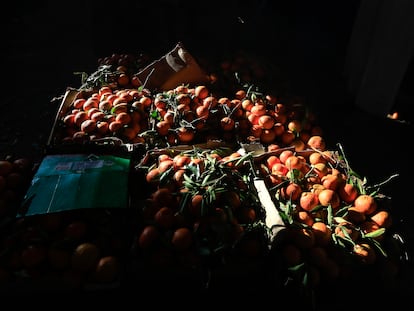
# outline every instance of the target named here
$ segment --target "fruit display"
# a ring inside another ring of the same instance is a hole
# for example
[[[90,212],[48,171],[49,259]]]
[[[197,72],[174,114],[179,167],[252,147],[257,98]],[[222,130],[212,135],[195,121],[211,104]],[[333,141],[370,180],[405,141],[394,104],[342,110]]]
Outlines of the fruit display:
[[[0,267],[2,286],[12,291],[26,281],[40,282],[48,289],[91,291],[134,284],[151,281],[154,288],[169,279],[174,279],[179,275],[192,287],[215,291],[220,281],[228,282],[235,274],[247,277],[238,286],[246,285],[252,277],[263,278],[275,288],[291,287],[307,294],[324,289],[337,282],[352,282],[369,274],[375,275],[377,282],[392,282],[398,277],[404,256],[404,243],[394,223],[391,198],[382,193],[382,187],[396,176],[392,176],[381,183],[373,184],[352,169],[342,145],[329,142],[315,112],[301,97],[284,94],[268,84],[257,86],[255,80],[267,80],[261,68],[243,74],[244,80],[230,78],[235,69],[251,68],[244,62],[222,63],[222,73],[209,74],[209,83],[179,83],[170,89],[148,88],[140,73],[151,62],[143,55],[138,56],[115,54],[99,60],[98,70],[92,74],[83,76],[81,87],[68,89],[58,110],[46,150],[50,152],[98,152],[127,154],[132,163],[128,187],[129,205],[122,209],[81,209],[16,218],[18,205],[4,212],[5,198],[0,201],[0,218],[7,214],[8,218],[2,228]],[[12,162],[0,161],[0,193],[5,197],[18,181],[15,172],[25,164],[17,160]],[[266,218],[269,205],[283,222],[270,224]],[[256,184],[257,179],[264,182],[269,199],[262,198]],[[18,194],[20,201],[30,183],[24,182],[26,188]]]

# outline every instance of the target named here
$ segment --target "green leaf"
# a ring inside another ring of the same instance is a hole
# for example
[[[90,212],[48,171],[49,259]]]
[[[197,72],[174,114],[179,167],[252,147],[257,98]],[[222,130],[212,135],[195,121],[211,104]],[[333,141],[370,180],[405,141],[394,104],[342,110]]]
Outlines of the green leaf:
[[[385,228],[380,228],[376,230],[365,234],[364,235],[365,238],[375,238],[380,236],[384,234],[386,230]]]

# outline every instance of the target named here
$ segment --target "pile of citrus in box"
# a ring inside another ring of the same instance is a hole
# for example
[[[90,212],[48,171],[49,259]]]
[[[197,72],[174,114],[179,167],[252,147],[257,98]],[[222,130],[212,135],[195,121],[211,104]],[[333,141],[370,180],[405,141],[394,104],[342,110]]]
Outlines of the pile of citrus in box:
[[[65,97],[52,132],[51,145],[89,146],[107,141],[116,141],[123,145],[141,145],[146,151],[141,155],[131,154],[130,207],[116,211],[116,218],[110,211],[73,211],[69,213],[43,215],[18,219],[7,227],[11,232],[2,239],[1,271],[7,271],[9,281],[40,274],[63,277],[78,287],[93,283],[112,283],[123,278],[139,278],[138,274],[159,269],[213,270],[219,266],[246,265],[277,265],[277,283],[282,284],[288,280],[312,289],[325,282],[349,280],[368,271],[376,271],[380,280],[385,282],[396,278],[403,253],[401,242],[393,227],[391,200],[380,192],[383,184],[371,185],[351,169],[341,145],[332,148],[326,140],[315,114],[298,98],[285,98],[261,91],[252,85],[238,85],[228,93],[216,87],[215,82],[200,84],[181,84],[166,90],[149,90],[126,65],[131,58],[119,55],[108,59],[79,89],[71,90],[73,96]],[[263,181],[271,202],[261,198],[255,183],[258,179]],[[266,218],[270,206],[281,217],[282,223],[269,223]],[[0,180],[8,178],[6,171]]]

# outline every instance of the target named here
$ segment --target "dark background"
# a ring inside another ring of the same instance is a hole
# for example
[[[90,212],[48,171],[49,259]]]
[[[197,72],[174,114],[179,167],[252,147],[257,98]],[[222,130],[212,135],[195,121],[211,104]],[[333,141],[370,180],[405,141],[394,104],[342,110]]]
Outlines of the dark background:
[[[373,115],[355,106],[353,95],[349,93],[344,72],[349,42],[360,3],[356,0],[326,1],[184,1],[177,0],[128,1],[42,1],[24,3],[11,1],[8,10],[2,10],[1,16],[2,40],[1,59],[3,63],[0,127],[0,154],[14,153],[31,155],[41,151],[48,137],[59,103],[51,100],[63,94],[67,86],[79,87],[81,78],[73,72],[93,72],[97,67],[98,58],[117,53],[147,52],[157,58],[169,51],[180,40],[195,58],[219,60],[241,49],[275,66],[286,81],[290,92],[302,96],[317,109],[328,139],[342,144],[353,168],[372,182],[379,182],[396,173],[401,175],[383,190],[394,199],[396,222],[409,244],[414,242],[412,228],[413,203],[410,198],[412,167],[407,150],[412,143],[412,125],[408,122],[398,122]],[[409,65],[393,108],[403,112],[407,121],[412,120],[407,102],[412,101],[412,64]],[[405,290],[413,289],[412,282],[407,280]]]

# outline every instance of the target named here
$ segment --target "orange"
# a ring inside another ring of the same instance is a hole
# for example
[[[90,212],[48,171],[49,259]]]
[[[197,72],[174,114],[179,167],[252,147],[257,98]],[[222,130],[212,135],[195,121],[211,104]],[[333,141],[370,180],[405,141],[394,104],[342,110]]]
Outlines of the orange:
[[[285,128],[283,124],[281,123],[275,123],[273,127],[273,129],[277,137],[281,136],[285,130]]]
[[[113,133],[115,133],[119,131],[123,126],[123,124],[121,122],[117,121],[112,121],[109,125],[109,131]]]
[[[288,169],[283,163],[275,163],[272,167],[271,172],[273,175],[280,176],[286,176],[289,170]]]
[[[250,109],[251,114],[253,114],[257,116],[262,116],[266,114],[267,110],[265,105],[263,104],[256,104]]]
[[[157,184],[159,182],[159,178],[161,174],[161,173],[158,168],[157,169],[156,167],[149,170],[146,175],[146,179],[147,183],[152,184]]]
[[[265,144],[268,144],[273,143],[276,137],[276,133],[271,129],[263,129],[260,134],[260,141]]]
[[[243,110],[247,111],[251,111],[251,109],[254,105],[252,101],[249,99],[245,99],[241,101],[241,105]]]
[[[330,189],[336,191],[344,182],[341,175],[339,175],[327,174],[321,178],[321,182],[323,186],[327,189]]]
[[[289,157],[294,155],[294,152],[291,150],[285,150],[281,152],[279,156],[280,162],[284,164],[286,163],[287,158],[289,158]]]
[[[180,251],[182,251],[186,250],[190,248],[193,242],[193,235],[191,231],[186,227],[180,227],[175,230],[172,235],[171,242],[174,248]]]
[[[269,156],[266,160],[266,165],[269,170],[271,170],[274,164],[279,163],[280,163],[280,159],[276,156],[274,155]]]
[[[323,176],[327,175],[329,170],[328,167],[328,165],[324,163],[317,163],[312,166],[313,170],[318,176],[319,178],[323,178]]]
[[[166,206],[163,206],[158,210],[154,216],[154,220],[156,224],[160,227],[164,229],[169,229],[173,226],[174,222],[174,213],[172,209]]]
[[[335,225],[334,234],[338,236],[347,239],[351,239],[352,241],[356,241],[358,240],[360,236],[360,232],[351,224],[346,222],[342,223],[339,223],[336,227]]]
[[[355,209],[355,207],[349,207],[345,216],[345,219],[355,224],[358,224],[364,222],[366,219],[366,215]]]
[[[116,121],[120,122],[122,125],[126,125],[130,123],[131,122],[131,118],[129,114],[126,112],[121,112],[116,115],[115,120]]]
[[[367,194],[361,194],[355,199],[353,204],[356,210],[360,212],[368,215],[373,213],[375,212],[377,208],[377,204],[374,198],[374,197],[371,196]]]
[[[173,167],[173,161],[172,159],[168,159],[163,161],[158,164],[158,169],[160,173],[163,173],[172,167]]]
[[[96,121],[92,120],[86,120],[82,122],[80,127],[81,131],[86,132],[84,133],[89,133],[93,132],[96,128]]]
[[[331,240],[332,231],[330,227],[325,224],[326,223],[319,221],[317,221],[313,223],[312,228],[314,232],[315,236],[316,244],[321,245],[327,245]]]
[[[326,145],[325,141],[323,137],[318,135],[312,135],[307,142],[308,147],[322,151],[325,151],[326,147]]]
[[[392,223],[392,219],[391,215],[388,211],[384,210],[379,210],[370,216],[370,219],[376,223],[379,227],[388,228],[390,227]]]
[[[377,258],[375,251],[372,247],[372,246],[366,243],[362,243],[360,244],[355,244],[353,248],[353,253],[359,258],[362,263],[367,264],[373,264],[376,260],[376,256]]]
[[[235,98],[239,100],[243,100],[246,96],[247,95],[245,90],[237,90],[235,93]]]
[[[204,85],[199,85],[195,87],[194,93],[195,97],[196,97],[202,100],[207,97],[208,97],[209,93],[209,92],[208,88]]]
[[[288,130],[294,132],[300,132],[302,130],[302,126],[300,121],[298,120],[292,120],[288,123],[287,128]]]
[[[158,206],[159,208],[164,207],[171,207],[175,206],[175,198],[171,191],[167,188],[159,188],[151,194],[151,197],[155,206]]]
[[[306,145],[305,142],[304,142],[300,139],[299,138],[295,138],[289,145],[289,146],[294,147],[295,151],[302,151],[306,149]]]
[[[117,257],[110,255],[102,257],[101,257],[96,265],[94,273],[94,280],[100,283],[109,283],[115,281],[119,275],[119,263]]]
[[[160,235],[159,230],[153,225],[147,225],[141,232],[139,235],[138,240],[137,242],[139,247],[143,249],[147,249],[151,247],[156,241],[159,237]]]
[[[32,268],[38,266],[42,263],[47,259],[47,255],[46,250],[44,247],[32,244],[28,244],[30,245],[25,246],[21,252],[21,264],[26,268]]]
[[[218,101],[216,97],[212,96],[208,96],[202,100],[202,104],[203,106],[208,108],[209,109],[213,109],[218,105]]]
[[[96,265],[99,260],[101,251],[96,244],[87,242],[85,242],[78,245],[74,250],[72,254],[71,261],[71,266],[75,271],[79,271],[84,273],[93,270],[96,266]]]
[[[289,146],[295,139],[296,137],[295,133],[289,130],[285,130],[281,135],[280,138],[282,142],[285,146]]]
[[[348,183],[344,183],[340,185],[337,190],[340,197],[343,201],[349,204],[353,202],[357,197],[358,195],[358,189],[353,185]]]
[[[290,183],[288,186],[280,189],[281,191],[281,197],[286,200],[289,200],[296,201],[300,198],[302,191],[302,189],[299,184],[295,183]]]
[[[191,159],[188,155],[184,154],[178,154],[174,156],[173,160],[174,164],[174,168],[175,170],[180,169],[184,169],[186,165],[190,164],[191,160]]]
[[[184,144],[192,142],[195,136],[195,132],[192,128],[186,127],[181,127],[177,129],[177,136],[180,143],[184,143]]]
[[[318,197],[320,204],[324,206],[328,206],[330,205],[334,210],[338,208],[340,205],[340,199],[338,195],[334,190],[328,189],[324,189],[319,193]]]
[[[266,115],[261,115],[258,119],[258,125],[259,125],[264,129],[272,129],[275,123],[275,121],[270,115],[264,114]]]
[[[306,211],[312,211],[319,203],[318,194],[317,194],[314,192],[309,191],[305,191],[301,193],[301,196],[299,201],[300,205],[301,208]]]
[[[225,116],[220,120],[220,124],[221,128],[225,131],[229,131],[233,130],[235,126],[235,122],[231,117],[227,116]]]
[[[314,220],[312,216],[308,211],[302,210],[300,212],[299,210],[296,216],[296,219],[300,222],[307,225],[308,226],[312,226],[314,222]]]
[[[162,120],[157,122],[155,127],[158,134],[162,136],[166,136],[168,134],[171,127],[171,125],[168,121]]]
[[[298,157],[294,155],[292,155],[286,159],[284,163],[286,167],[290,170],[295,169],[299,170],[301,169],[303,165],[303,161]]]

